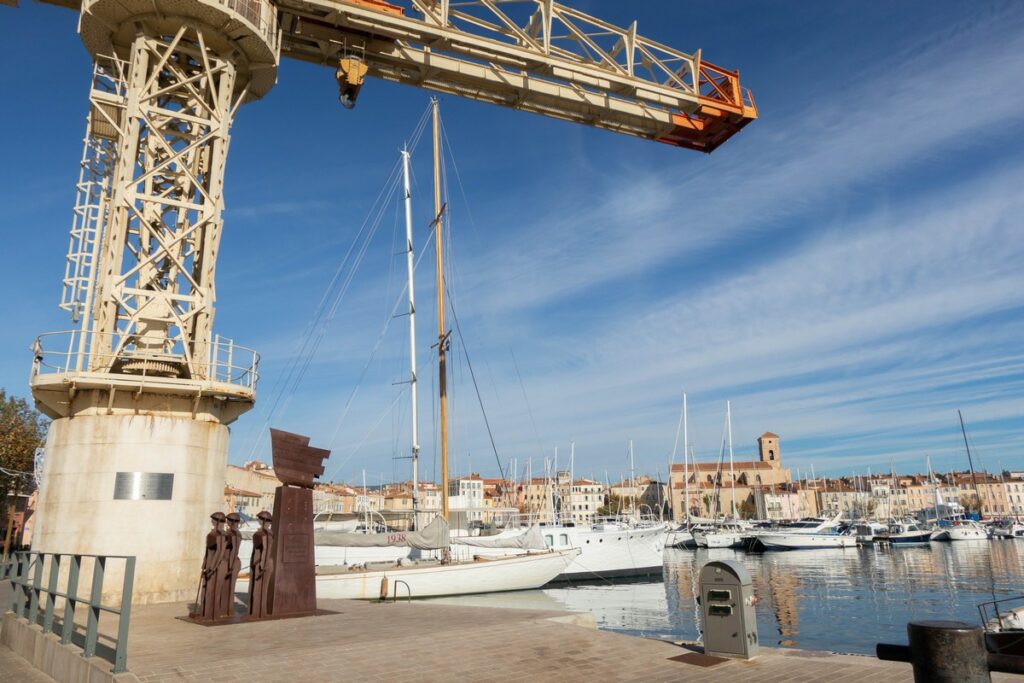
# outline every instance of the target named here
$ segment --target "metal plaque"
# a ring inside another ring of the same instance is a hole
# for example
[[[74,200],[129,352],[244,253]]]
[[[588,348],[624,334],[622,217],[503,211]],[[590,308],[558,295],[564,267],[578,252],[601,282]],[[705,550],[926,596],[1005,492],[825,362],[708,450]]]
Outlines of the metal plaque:
[[[174,473],[120,472],[116,472],[114,500],[172,500]]]

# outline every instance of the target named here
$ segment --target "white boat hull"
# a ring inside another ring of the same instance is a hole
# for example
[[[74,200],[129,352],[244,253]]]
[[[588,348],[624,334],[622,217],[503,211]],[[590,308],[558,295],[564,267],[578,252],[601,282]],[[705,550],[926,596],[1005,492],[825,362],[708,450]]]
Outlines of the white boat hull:
[[[856,538],[852,536],[847,536],[828,534],[812,534],[802,533],[792,534],[779,533],[775,534],[759,534],[757,539],[768,549],[786,549],[790,550],[803,549],[844,548],[856,546]]]
[[[665,546],[668,532],[664,526],[637,528],[614,524],[568,527],[560,526],[544,526],[539,529],[550,549],[557,550],[577,548],[582,552],[553,581],[579,581],[661,575],[663,571]],[[486,557],[504,557],[524,554],[523,550],[452,545],[456,559],[468,558],[472,555]],[[508,534],[522,533],[518,531],[502,532]]]
[[[671,530],[667,536],[665,546],[675,548],[692,548],[696,546],[696,543],[692,533],[685,529]]]
[[[693,531],[693,537],[695,542],[698,547],[712,549],[735,548],[743,546],[745,540],[744,535],[737,531]]]
[[[988,540],[988,534],[983,529],[972,527],[953,527],[948,530],[948,540],[953,541],[982,540]]]
[[[407,594],[419,598],[536,589],[549,582],[565,570],[579,554],[579,550],[553,551],[462,563],[419,565],[364,571],[341,570],[335,573],[318,573],[316,578],[317,599],[376,599],[380,597],[382,579],[388,579],[388,594],[403,597]],[[323,572],[329,568],[318,567],[318,572]]]

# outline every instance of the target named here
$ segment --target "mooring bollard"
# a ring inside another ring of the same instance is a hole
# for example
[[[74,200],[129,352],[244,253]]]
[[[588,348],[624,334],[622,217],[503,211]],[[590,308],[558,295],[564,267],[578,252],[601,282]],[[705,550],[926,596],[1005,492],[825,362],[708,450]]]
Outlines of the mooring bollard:
[[[907,627],[911,662],[916,683],[990,683],[991,679],[983,631],[980,627],[957,621],[918,621],[909,623]]]

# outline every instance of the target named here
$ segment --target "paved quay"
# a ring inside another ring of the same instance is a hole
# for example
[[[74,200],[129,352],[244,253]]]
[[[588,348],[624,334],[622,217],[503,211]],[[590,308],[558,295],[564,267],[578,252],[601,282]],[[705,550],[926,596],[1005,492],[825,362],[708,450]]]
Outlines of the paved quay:
[[[810,681],[870,681],[880,683],[912,680],[910,666],[867,657],[772,649],[753,661],[730,661],[707,669],[669,659],[689,651],[675,644],[606,632],[569,623],[577,617],[563,612],[454,606],[417,602],[381,603],[321,600],[319,606],[336,614],[307,618],[213,627],[196,626],[174,618],[185,613],[185,604],[138,607],[133,615],[129,647],[129,669],[143,681],[288,681],[451,681],[517,681],[540,680],[577,681],[727,681],[768,683]],[[996,676],[994,681],[1022,681],[1024,677]]]
[[[223,682],[242,681],[298,683],[305,681],[537,681],[683,681],[787,683],[810,681],[887,683],[912,680],[910,665],[879,661],[871,657],[779,649],[762,649],[762,656],[750,661],[732,660],[707,668],[670,659],[691,651],[677,644],[600,631],[576,624],[580,615],[537,610],[484,608],[422,603],[385,603],[321,600],[320,607],[337,613],[314,617],[211,627],[196,626],[174,618],[187,612],[184,603],[135,607],[129,643],[128,669],[143,682]],[[0,681],[50,681],[8,649],[0,645]],[[1021,683],[1023,677],[996,674],[993,681]]]

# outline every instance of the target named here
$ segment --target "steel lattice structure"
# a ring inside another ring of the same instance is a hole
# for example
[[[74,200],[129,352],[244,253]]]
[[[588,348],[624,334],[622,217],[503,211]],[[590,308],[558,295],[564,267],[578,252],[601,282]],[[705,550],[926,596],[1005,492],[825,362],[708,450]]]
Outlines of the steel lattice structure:
[[[242,103],[262,96],[273,86],[281,56],[335,67],[344,105],[353,107],[366,75],[465,97],[710,153],[757,116],[751,95],[740,86],[739,73],[705,62],[699,50],[688,54],[639,35],[636,23],[621,28],[552,0],[411,0],[405,7],[378,0],[43,0],[80,10],[80,35],[95,59],[87,131],[61,304],[80,325],[57,352],[38,343],[32,384],[43,408],[53,416],[66,415],[72,399],[52,396],[70,388],[124,387],[139,391],[157,381],[163,391],[254,400],[256,355],[214,336],[215,269],[222,227],[223,183],[232,119]]]

